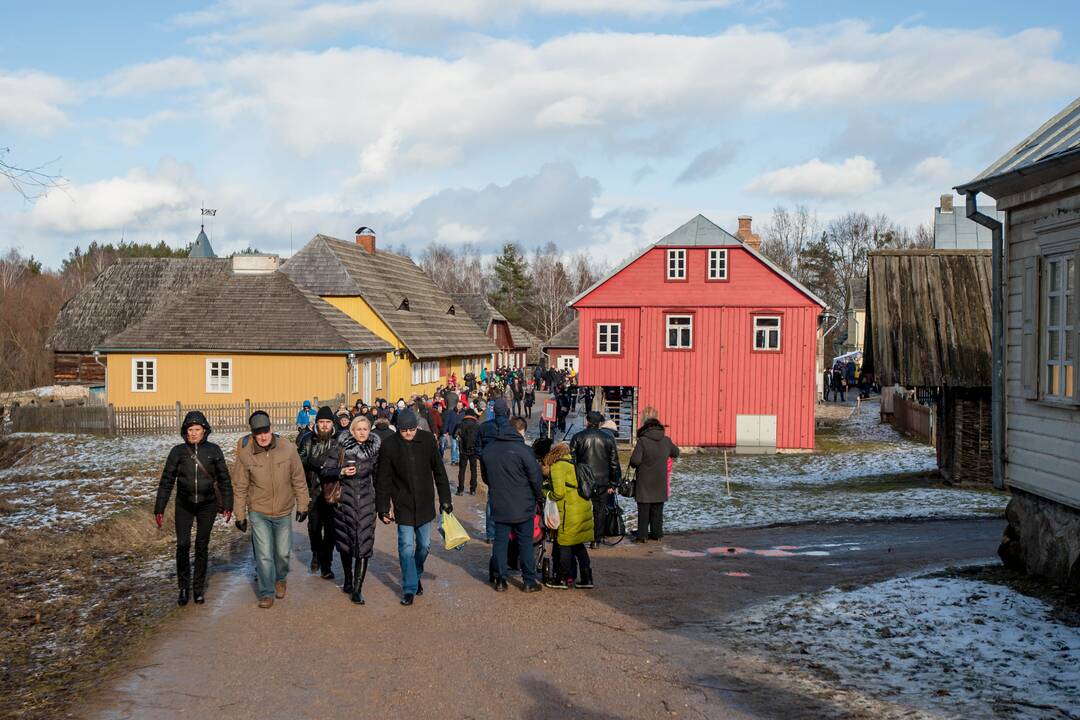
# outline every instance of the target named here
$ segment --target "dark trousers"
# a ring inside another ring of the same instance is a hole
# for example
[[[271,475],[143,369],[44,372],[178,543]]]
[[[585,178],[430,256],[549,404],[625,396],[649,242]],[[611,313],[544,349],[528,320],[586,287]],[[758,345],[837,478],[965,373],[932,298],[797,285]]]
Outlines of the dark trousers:
[[[207,570],[209,541],[217,510],[217,502],[213,501],[197,504],[183,501],[178,499],[175,505],[175,524],[177,540],[176,557],[177,577],[179,588],[184,589],[190,587],[197,593],[202,593],[205,589]],[[191,534],[193,523],[196,527],[194,580],[192,577],[190,560]]]
[[[495,523],[495,537],[493,549],[497,572],[497,577],[505,579],[508,573],[508,560],[509,538],[511,530],[515,533],[517,540],[520,567],[523,581],[526,586],[536,583],[535,557],[532,543],[534,524],[533,518],[517,523]]]
[[[643,540],[647,538],[659,541],[663,536],[663,511],[664,503],[642,503],[637,503],[638,519],[637,538]]]
[[[513,400],[513,412],[515,416],[523,416],[523,400],[519,397],[515,397]]]
[[[475,493],[477,486],[477,467],[479,456],[474,454],[462,454],[459,459],[458,472],[458,492],[463,492],[465,484],[466,465],[468,465],[470,474],[470,492]]]
[[[592,398],[586,397],[584,400],[585,405],[586,413],[587,414],[592,412],[593,400]]]
[[[598,486],[595,492],[597,493],[592,499],[594,519],[594,536],[597,541],[604,537],[605,521],[609,499],[606,488]]]
[[[558,571],[561,578],[568,582],[575,580],[579,570],[584,578],[591,570],[591,563],[585,543],[570,546],[556,546],[558,551]]]
[[[532,403],[526,403],[524,407],[525,411],[525,417],[531,419],[532,415],[532,411],[533,405]]]
[[[333,508],[319,495],[312,504],[308,520],[308,531],[312,554],[318,561],[320,571],[325,574],[331,571],[333,559],[333,553],[335,537]]]

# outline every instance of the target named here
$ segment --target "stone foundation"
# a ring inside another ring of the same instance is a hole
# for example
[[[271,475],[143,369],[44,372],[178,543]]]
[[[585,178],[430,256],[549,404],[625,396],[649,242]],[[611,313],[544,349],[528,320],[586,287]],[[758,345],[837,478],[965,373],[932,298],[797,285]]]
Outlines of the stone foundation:
[[[1016,489],[1010,489],[1013,494],[1006,510],[1007,526],[998,554],[1007,566],[1034,575],[1040,576],[1071,591],[1080,592],[1080,510]]]

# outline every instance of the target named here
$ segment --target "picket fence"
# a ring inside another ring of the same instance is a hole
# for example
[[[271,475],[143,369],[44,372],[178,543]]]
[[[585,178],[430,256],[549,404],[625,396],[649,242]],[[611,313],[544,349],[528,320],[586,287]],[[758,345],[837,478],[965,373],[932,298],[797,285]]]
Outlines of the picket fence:
[[[294,429],[296,415],[302,405],[302,400],[297,402],[213,404],[198,406],[185,406],[179,402],[169,405],[135,407],[113,406],[26,406],[14,408],[11,417],[11,431],[16,432],[42,432],[88,434],[111,436],[155,435],[177,433],[185,415],[194,409],[203,412],[212,428],[219,432],[243,432],[248,430],[248,417],[257,409],[268,413],[274,428]],[[345,400],[341,395],[322,402],[335,408]],[[311,398],[316,408],[321,404],[319,398]]]

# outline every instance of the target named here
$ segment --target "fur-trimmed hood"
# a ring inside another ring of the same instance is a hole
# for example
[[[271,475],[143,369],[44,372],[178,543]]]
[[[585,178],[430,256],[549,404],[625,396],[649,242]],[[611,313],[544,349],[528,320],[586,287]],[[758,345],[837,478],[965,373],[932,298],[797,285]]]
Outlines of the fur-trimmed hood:
[[[554,445],[548,453],[544,457],[542,463],[542,468],[545,475],[549,475],[550,469],[556,462],[563,458],[571,455],[569,443],[561,442]]]

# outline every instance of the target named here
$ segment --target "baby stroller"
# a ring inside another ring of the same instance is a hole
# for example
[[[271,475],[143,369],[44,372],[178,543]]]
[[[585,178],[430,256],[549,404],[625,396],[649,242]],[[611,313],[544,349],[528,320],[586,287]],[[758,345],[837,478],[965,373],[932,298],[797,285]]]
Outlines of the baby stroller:
[[[546,534],[541,513],[537,512],[533,520],[533,534],[531,539],[534,551],[534,566],[539,576],[539,581],[542,582],[548,578],[551,571],[550,563],[545,546]],[[511,530],[508,548],[508,569],[520,572],[519,551],[519,544],[520,540],[515,533]],[[498,574],[494,553],[489,562],[489,582],[494,582]]]

